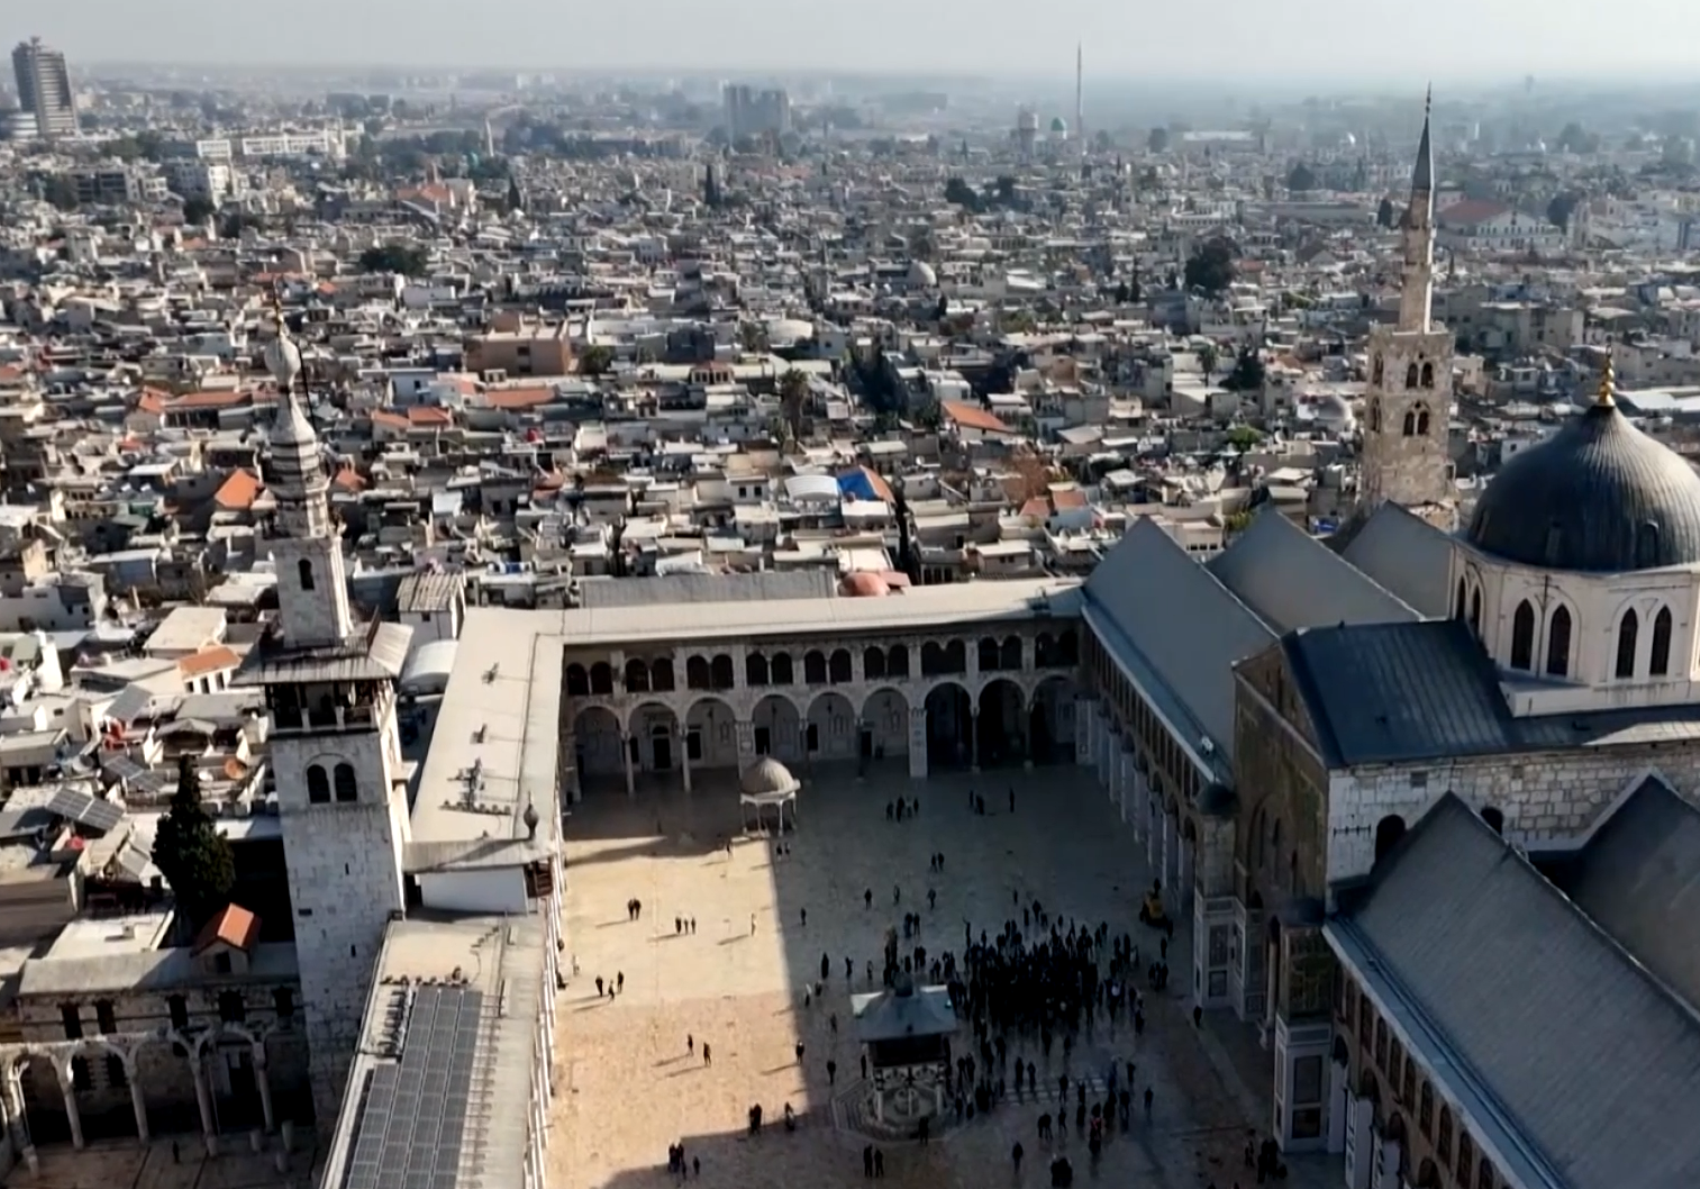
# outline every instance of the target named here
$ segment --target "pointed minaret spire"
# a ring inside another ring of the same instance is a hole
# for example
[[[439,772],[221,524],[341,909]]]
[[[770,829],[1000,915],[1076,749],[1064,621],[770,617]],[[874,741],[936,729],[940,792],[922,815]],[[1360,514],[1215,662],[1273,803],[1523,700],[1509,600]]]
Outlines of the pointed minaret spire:
[[[1401,225],[1402,245],[1402,288],[1398,330],[1424,332],[1429,331],[1432,305],[1433,261],[1434,172],[1430,125],[1431,121],[1432,93],[1431,89],[1425,99],[1424,119],[1413,175],[1410,202]]]

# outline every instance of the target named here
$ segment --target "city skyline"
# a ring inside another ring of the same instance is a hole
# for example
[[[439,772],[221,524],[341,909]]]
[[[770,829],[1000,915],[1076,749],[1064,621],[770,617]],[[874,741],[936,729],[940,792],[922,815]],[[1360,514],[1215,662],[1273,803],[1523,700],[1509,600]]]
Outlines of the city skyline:
[[[618,10],[592,8],[569,15],[538,0],[515,0],[505,7],[506,20],[467,24],[464,12],[440,0],[365,0],[357,6],[300,0],[279,20],[275,9],[256,19],[232,13],[213,23],[185,0],[164,0],[143,10],[111,0],[84,0],[74,12],[41,9],[5,32],[14,40],[38,35],[78,62],[329,67],[508,68],[582,73],[627,70],[751,71],[850,70],[866,73],[1064,74],[1071,67],[1077,43],[1085,41],[1088,78],[1111,84],[1143,79],[1212,78],[1232,90],[1264,82],[1314,88],[1318,82],[1374,81],[1386,85],[1551,78],[1653,77],[1693,70],[1691,43],[1700,39],[1700,9],[1670,0],[1632,0],[1582,37],[1572,24],[1540,21],[1521,0],[1435,0],[1398,39],[1398,54],[1388,53],[1386,26],[1341,0],[1302,0],[1277,8],[1242,0],[1224,0],[1205,40],[1189,15],[1112,7],[1099,0],[1067,0],[1046,7],[1044,22],[1029,22],[1030,11],[1000,0],[989,7],[954,2],[919,8],[885,0],[800,14],[775,0],[730,0],[711,9],[663,0],[636,26]],[[881,28],[904,33],[881,40],[870,33]],[[1651,49],[1643,30],[1661,30]]]

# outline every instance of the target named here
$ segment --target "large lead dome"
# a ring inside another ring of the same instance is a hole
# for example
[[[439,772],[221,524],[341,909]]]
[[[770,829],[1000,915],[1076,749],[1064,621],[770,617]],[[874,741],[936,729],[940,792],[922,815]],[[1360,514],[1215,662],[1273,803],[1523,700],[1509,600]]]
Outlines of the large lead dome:
[[[1465,539],[1482,551],[1511,562],[1550,569],[1587,572],[1624,572],[1700,562],[1700,476],[1683,458],[1631,425],[1615,405],[1609,363],[1598,401],[1545,442],[1514,457],[1487,487],[1476,507]]]

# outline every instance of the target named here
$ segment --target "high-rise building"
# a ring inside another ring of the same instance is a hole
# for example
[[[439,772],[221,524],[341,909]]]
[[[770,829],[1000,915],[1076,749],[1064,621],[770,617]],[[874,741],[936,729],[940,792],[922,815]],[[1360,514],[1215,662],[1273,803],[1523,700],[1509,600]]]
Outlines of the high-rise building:
[[[37,135],[44,139],[75,135],[79,128],[68,68],[63,54],[44,45],[38,37],[16,45],[13,54],[14,71],[21,107],[34,115]]]
[[[788,93],[782,89],[771,89],[758,92],[745,84],[729,84],[724,88],[723,97],[727,135],[732,141],[767,135],[783,135],[791,131],[792,123],[791,103]]]

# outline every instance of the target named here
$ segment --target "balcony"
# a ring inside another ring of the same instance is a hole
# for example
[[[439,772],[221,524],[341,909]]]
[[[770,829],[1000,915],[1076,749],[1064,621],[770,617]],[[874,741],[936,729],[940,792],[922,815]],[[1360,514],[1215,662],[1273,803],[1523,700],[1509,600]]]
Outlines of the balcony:
[[[283,733],[323,731],[333,732],[375,729],[379,721],[379,709],[371,704],[349,706],[322,704],[313,707],[279,706],[273,708],[274,733]]]

